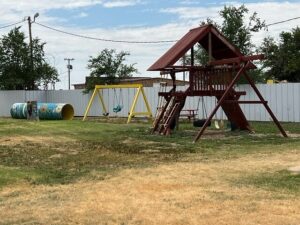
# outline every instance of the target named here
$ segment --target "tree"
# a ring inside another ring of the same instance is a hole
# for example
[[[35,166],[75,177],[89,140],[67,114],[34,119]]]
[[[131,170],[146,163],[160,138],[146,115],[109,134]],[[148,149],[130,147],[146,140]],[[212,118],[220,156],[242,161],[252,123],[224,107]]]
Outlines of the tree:
[[[201,25],[212,24],[219,29],[230,42],[238,48],[239,48],[242,53],[246,55],[249,55],[255,52],[255,45],[252,43],[251,38],[253,33],[257,32],[265,27],[265,22],[260,20],[257,16],[256,12],[249,16],[249,21],[246,21],[246,17],[249,11],[243,4],[239,7],[229,6],[225,6],[219,13],[223,20],[221,25],[215,22],[211,19],[207,17],[206,21],[201,22]],[[204,50],[200,44],[198,44],[195,50],[195,64],[199,65],[203,65],[207,64],[208,60],[208,53]],[[252,76],[255,81],[260,81],[264,79],[260,70],[258,69],[250,72]],[[186,58],[186,61],[189,62],[190,60],[189,54]],[[240,83],[244,83],[243,79]]]
[[[249,11],[244,5],[237,8],[233,6],[224,6],[224,9],[220,11],[220,15],[223,19],[223,22],[221,26],[221,30],[225,37],[238,48],[244,55],[248,55],[254,53],[254,45],[251,40],[252,33],[258,32],[260,30],[265,27],[265,22],[260,20],[261,19],[257,17],[257,13],[255,11],[249,18],[248,23],[245,23],[245,18]]]
[[[86,92],[94,88],[95,84],[99,83],[106,84],[113,84],[118,83],[120,79],[130,77],[135,73],[137,73],[137,69],[133,66],[136,64],[129,64],[131,65],[124,64],[125,58],[131,54],[127,52],[123,51],[118,53],[113,49],[104,49],[95,57],[90,57],[87,68],[91,70],[90,76],[86,83]]]
[[[282,80],[286,80],[290,82],[300,82],[300,28],[298,27],[289,32],[282,32],[279,36],[279,41],[277,44],[274,39],[269,37],[265,38],[260,48],[260,49],[266,56],[266,60],[263,61],[263,68],[265,71],[267,79],[273,79],[281,81]]]
[[[33,39],[33,67],[32,65],[30,55],[30,46],[25,42],[26,38],[24,33],[20,31],[20,26],[11,30],[7,35],[3,35],[0,41],[0,89],[13,90],[30,90],[37,89],[39,86],[58,81],[58,74],[56,69],[48,64],[45,60],[44,46],[46,44],[41,42],[38,38]]]

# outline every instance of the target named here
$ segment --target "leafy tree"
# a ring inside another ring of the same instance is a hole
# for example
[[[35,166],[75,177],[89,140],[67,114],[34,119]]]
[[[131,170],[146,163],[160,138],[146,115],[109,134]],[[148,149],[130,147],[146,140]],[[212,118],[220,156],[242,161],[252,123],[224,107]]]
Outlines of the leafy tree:
[[[257,14],[255,11],[249,18],[248,24],[246,23],[245,18],[249,11],[243,4],[239,7],[229,6],[230,7],[225,6],[223,10],[220,11],[220,15],[223,19],[223,22],[221,26],[221,31],[230,42],[234,44],[238,48],[239,48],[242,53],[246,55],[254,53],[254,46],[251,40],[252,33],[258,32],[260,30],[265,27],[265,22],[260,20],[257,16]]]
[[[267,79],[275,79],[280,81],[282,80],[286,80],[290,82],[300,82],[300,28],[298,27],[289,32],[282,32],[279,37],[280,38],[277,44],[274,39],[269,37],[265,38],[261,46],[261,51],[268,57],[263,62],[263,68],[265,71]]]
[[[7,35],[3,35],[0,42],[0,89],[13,90],[22,90],[26,89],[31,90],[36,89],[42,84],[46,84],[51,83],[58,80],[58,74],[56,69],[45,62],[45,58],[44,47],[45,43],[41,43],[41,42],[38,38],[33,39],[33,69],[32,67],[30,51],[30,46],[25,42],[26,38],[24,33],[20,31],[20,26],[11,30]]]
[[[259,31],[265,27],[265,22],[259,19],[256,12],[249,16],[249,21],[245,21],[249,11],[243,4],[239,7],[229,6],[225,6],[219,13],[223,20],[222,24],[218,24],[211,19],[207,17],[206,21],[201,22],[201,25],[212,24],[220,30],[228,40],[238,48],[239,48],[242,53],[246,55],[250,55],[255,51],[255,47],[251,40],[252,34]],[[195,65],[206,65],[208,61],[208,54],[199,43],[195,49]],[[251,75],[256,81],[260,81],[264,80],[263,74],[262,74],[260,69],[256,69],[258,70],[250,71]],[[186,62],[190,62],[190,54],[186,58]],[[245,81],[241,79],[240,83],[244,83]]]
[[[137,73],[137,69],[133,66],[136,64],[129,64],[131,65],[124,64],[126,57],[130,55],[128,52],[122,51],[118,53],[113,49],[104,49],[95,57],[90,57],[87,68],[91,70],[90,76],[87,80],[86,85],[86,92],[94,88],[95,84],[99,83],[106,84],[113,84],[118,83],[120,79],[130,77],[135,73]]]

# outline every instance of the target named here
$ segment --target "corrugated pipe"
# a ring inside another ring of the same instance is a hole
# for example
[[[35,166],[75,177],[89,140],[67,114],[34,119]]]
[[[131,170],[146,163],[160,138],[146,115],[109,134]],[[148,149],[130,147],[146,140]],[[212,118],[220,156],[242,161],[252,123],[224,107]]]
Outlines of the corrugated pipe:
[[[72,120],[74,116],[74,110],[72,105],[64,103],[38,103],[38,111],[39,119],[48,120]],[[21,119],[26,119],[27,117],[27,103],[14,103],[12,106],[10,111],[12,118]]]

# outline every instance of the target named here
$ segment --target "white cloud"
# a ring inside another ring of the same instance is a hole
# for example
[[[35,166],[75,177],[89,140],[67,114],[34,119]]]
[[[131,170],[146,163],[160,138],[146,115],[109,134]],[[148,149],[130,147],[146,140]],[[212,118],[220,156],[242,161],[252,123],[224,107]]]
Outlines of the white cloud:
[[[199,4],[199,1],[193,0],[184,0],[180,1],[180,4],[185,5],[190,5]]]
[[[244,3],[249,10],[249,15],[256,11],[261,19],[266,21],[266,25],[267,24],[299,16],[300,7],[300,3],[284,2],[263,2],[259,3]],[[165,13],[174,14],[178,16],[179,20],[191,23],[194,22],[199,23],[204,20],[208,17],[212,19],[218,23],[222,23],[222,20],[218,14],[218,12],[224,7],[221,3],[217,6],[207,7],[184,7],[164,8],[159,12]],[[278,25],[269,27],[269,31],[267,32],[262,31],[254,35],[254,41],[258,43],[262,40],[264,36],[270,35],[276,37],[283,31],[287,31],[294,27],[299,26],[299,20],[295,20],[287,23],[278,24]],[[242,5],[242,2],[223,2],[229,5],[238,6]]]
[[[61,74],[62,81],[57,88],[67,88],[66,63],[63,59],[67,57],[76,59],[72,62],[74,69],[71,73],[71,84],[83,82],[85,77],[89,72],[86,67],[89,56],[94,56],[104,48],[113,48],[119,51],[123,50],[132,53],[128,59],[128,63],[137,63],[137,67],[142,76],[158,76],[158,73],[146,71],[160,56],[172,46],[172,43],[156,44],[136,44],[114,43],[89,40],[79,38],[61,34],[38,26],[33,23],[33,36],[37,36],[42,40],[47,42],[45,48],[49,62],[55,65]],[[82,34],[94,37],[118,40],[147,41],[150,40],[175,40],[181,38],[190,29],[197,26],[200,22],[208,17],[213,17],[217,22],[222,21],[218,15],[218,11],[222,9],[223,5],[214,5],[210,7],[183,7],[162,9],[161,13],[170,13],[176,15],[178,19],[171,21],[167,21],[164,25],[151,27],[114,27],[106,29],[98,28],[89,29],[82,27],[75,27],[73,28],[54,25],[55,28],[78,34]],[[55,8],[70,8],[104,4],[109,1],[75,0],[42,0],[34,0],[22,1],[22,7],[19,0],[0,1],[1,7],[0,11],[3,24],[17,21],[23,16],[32,15],[38,10],[41,15],[38,19],[38,21],[45,24],[58,18],[47,17],[47,10]],[[245,4],[251,12],[257,11],[259,17],[266,20],[267,24],[299,16],[300,7],[300,3],[278,2],[264,2],[258,3]],[[263,31],[254,36],[254,40],[257,44],[268,34],[276,36],[282,31],[288,31],[293,27],[300,25],[298,20],[269,27],[269,32]],[[24,23],[23,30],[27,35],[28,32],[27,23]],[[8,31],[9,29],[0,30],[0,36]],[[139,1],[138,4],[144,3]],[[242,3],[234,3],[239,5]]]
[[[62,81],[58,87],[63,88],[67,87],[66,65],[63,59],[67,57],[74,58],[76,59],[72,62],[74,69],[71,73],[71,83],[77,83],[84,82],[84,78],[88,75],[89,72],[86,68],[89,56],[96,56],[103,48],[112,48],[118,51],[129,51],[131,55],[128,58],[128,63],[137,63],[136,66],[142,76],[157,76],[159,73],[147,72],[146,70],[160,55],[173,45],[172,43],[158,44],[137,44],[115,43],[88,40],[61,34],[43,29],[45,28],[37,26],[33,26],[34,34],[43,40],[47,42],[45,49],[49,56],[49,61],[53,63],[54,62],[62,75],[61,77]],[[158,27],[148,28],[140,27],[116,29],[69,29],[62,27],[58,27],[58,29],[63,29],[69,32],[86,35],[94,37],[118,40],[147,41],[151,36],[151,40],[167,40],[180,38],[190,28],[183,25],[179,26],[178,24],[168,24]]]
[[[133,6],[138,4],[141,2],[138,0],[119,0],[115,1],[108,1],[103,3],[103,6],[107,8],[124,7]]]
[[[84,12],[82,12],[75,17],[80,18],[84,18],[88,16],[88,14]]]
[[[191,20],[196,21],[199,23],[209,17],[213,19],[218,19],[218,11],[223,7],[177,7],[175,8],[165,8],[160,10],[160,12],[165,13],[173,14],[178,15],[179,19],[182,20]]]
[[[1,4],[0,13],[2,22],[4,23],[8,21],[15,21],[20,19],[18,18],[27,16],[32,15],[37,12],[42,14],[50,10],[57,9],[77,9],[86,7],[95,6],[99,5],[108,8],[114,7],[118,7],[133,6],[139,4],[143,4],[142,0],[115,0],[111,1],[105,0],[25,0],[0,0],[0,6]],[[54,21],[54,18],[50,19]]]

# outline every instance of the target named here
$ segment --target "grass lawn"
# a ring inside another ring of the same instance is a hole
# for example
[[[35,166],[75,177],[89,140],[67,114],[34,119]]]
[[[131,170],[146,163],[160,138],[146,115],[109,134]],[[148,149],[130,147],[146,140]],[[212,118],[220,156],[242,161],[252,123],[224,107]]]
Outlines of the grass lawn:
[[[24,120],[0,119],[0,224],[271,224],[300,224],[300,175],[287,172],[289,167],[300,166],[300,123],[282,123],[290,137],[286,138],[281,137],[275,125],[269,122],[251,123],[256,133],[220,131],[209,129],[200,141],[195,144],[191,142],[198,131],[187,123],[180,124],[180,129],[170,136],[149,135],[151,124],[141,123],[125,124],[125,120],[98,121],[94,120],[83,122],[79,120],[67,121],[49,121],[31,122]]]

